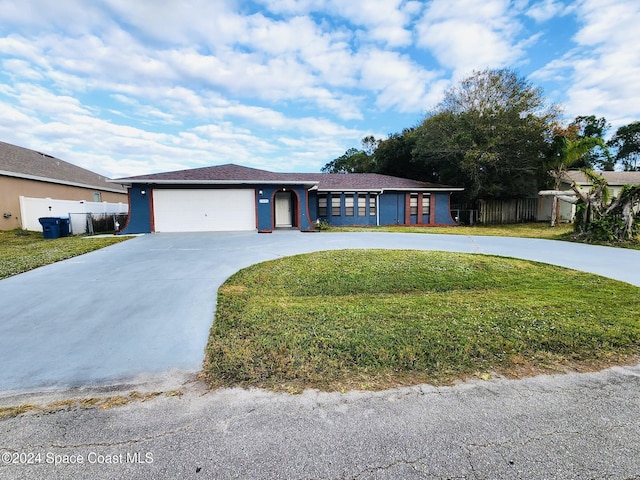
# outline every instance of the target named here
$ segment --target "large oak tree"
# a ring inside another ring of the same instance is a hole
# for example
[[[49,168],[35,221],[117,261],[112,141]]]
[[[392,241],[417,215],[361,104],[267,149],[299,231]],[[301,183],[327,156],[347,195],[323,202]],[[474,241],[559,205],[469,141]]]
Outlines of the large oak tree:
[[[476,72],[446,92],[443,100],[416,130],[416,143],[413,154],[415,160],[420,166],[426,180],[464,186],[466,199],[511,198],[536,194],[546,175],[544,166],[553,130],[558,118],[558,109],[554,106],[547,106],[542,91],[509,69]]]

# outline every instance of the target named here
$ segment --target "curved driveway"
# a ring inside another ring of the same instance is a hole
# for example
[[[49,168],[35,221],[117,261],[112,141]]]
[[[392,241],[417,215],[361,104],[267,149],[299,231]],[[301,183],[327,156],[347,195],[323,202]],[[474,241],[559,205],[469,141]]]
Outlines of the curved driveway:
[[[439,250],[501,255],[539,261],[592,272],[640,286],[640,251],[636,251],[545,240],[491,237],[425,234],[367,233],[314,234],[287,231],[261,235],[253,233],[203,233],[146,235],[88,254],[41,268],[0,281],[0,366],[0,396],[62,388],[124,384],[171,371],[193,373],[200,369],[208,333],[213,319],[217,288],[234,272],[251,264],[283,256],[329,249],[360,248],[385,248]]]

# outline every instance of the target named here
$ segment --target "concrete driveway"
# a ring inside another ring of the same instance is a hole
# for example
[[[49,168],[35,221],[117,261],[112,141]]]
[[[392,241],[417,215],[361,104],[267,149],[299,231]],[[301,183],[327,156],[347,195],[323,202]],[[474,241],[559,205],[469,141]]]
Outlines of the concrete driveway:
[[[1,316],[0,327],[0,397],[25,392],[102,385],[135,384],[169,372],[176,378],[194,373],[200,369],[209,330],[213,319],[217,288],[234,272],[251,264],[284,256],[320,250],[351,248],[384,248],[441,250],[503,255],[540,261],[593,272],[640,286],[640,251],[531,239],[420,234],[370,233],[319,234],[284,231],[271,234],[225,233],[154,234],[135,238],[113,246],[0,281]]]
[[[255,262],[313,250],[361,247],[431,249],[508,255],[584,269],[640,285],[640,252],[536,240],[431,235],[365,234],[307,234],[280,232],[269,235],[245,234],[171,234],[140,237],[94,253],[1,281],[0,363],[2,367],[0,404],[15,405],[17,400],[44,405],[70,397],[127,395],[129,388],[141,389],[140,380],[166,378],[179,383],[182,396],[159,395],[153,400],[110,409],[64,408],[52,414],[38,412],[0,421],[0,479],[31,478],[70,479],[157,478],[292,479],[453,479],[640,479],[640,365],[614,368],[595,373],[540,376],[518,380],[471,381],[448,387],[417,386],[380,392],[323,393],[310,390],[300,395],[277,394],[258,390],[222,389],[209,392],[197,381],[181,383],[200,368],[218,286],[234,271]],[[60,389],[91,386],[76,393]],[[34,394],[49,388],[54,392]]]

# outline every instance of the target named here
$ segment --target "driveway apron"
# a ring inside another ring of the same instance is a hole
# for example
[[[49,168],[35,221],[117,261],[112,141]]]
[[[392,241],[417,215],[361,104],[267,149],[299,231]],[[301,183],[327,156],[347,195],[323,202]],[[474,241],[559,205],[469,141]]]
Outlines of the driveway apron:
[[[0,363],[3,367],[0,377],[0,396],[53,389],[134,383],[139,379],[172,372],[194,373],[200,370],[207,338],[214,316],[217,288],[234,272],[252,264],[284,256],[329,249],[366,248],[437,250],[501,255],[555,264],[598,274],[640,286],[640,251],[619,249],[546,240],[452,235],[378,233],[305,233],[285,231],[266,234],[238,232],[164,234],[147,235],[0,281]]]

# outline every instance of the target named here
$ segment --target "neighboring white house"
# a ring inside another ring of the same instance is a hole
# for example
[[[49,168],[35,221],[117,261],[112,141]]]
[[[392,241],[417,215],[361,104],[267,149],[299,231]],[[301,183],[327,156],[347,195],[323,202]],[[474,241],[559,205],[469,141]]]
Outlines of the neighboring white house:
[[[621,190],[624,185],[640,185],[640,172],[636,171],[623,172],[606,171],[597,173],[605,178],[608,184],[612,198],[618,196]],[[561,183],[560,190],[565,191],[570,195],[572,192],[571,185],[574,180],[580,191],[587,192],[594,186],[582,171],[576,170],[570,170],[565,173],[565,177]],[[553,195],[541,195],[539,202],[538,215],[538,221],[550,221],[552,207]],[[571,222],[575,214],[575,205],[564,201],[560,201],[560,213],[558,221],[563,222]]]

